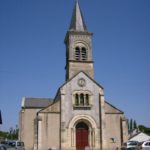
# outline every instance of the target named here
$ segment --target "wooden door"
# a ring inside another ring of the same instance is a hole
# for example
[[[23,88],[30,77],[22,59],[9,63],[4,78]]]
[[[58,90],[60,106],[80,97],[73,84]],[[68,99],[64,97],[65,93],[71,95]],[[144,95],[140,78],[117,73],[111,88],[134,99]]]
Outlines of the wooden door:
[[[85,150],[85,147],[89,145],[88,142],[88,129],[86,128],[76,128],[76,150]]]

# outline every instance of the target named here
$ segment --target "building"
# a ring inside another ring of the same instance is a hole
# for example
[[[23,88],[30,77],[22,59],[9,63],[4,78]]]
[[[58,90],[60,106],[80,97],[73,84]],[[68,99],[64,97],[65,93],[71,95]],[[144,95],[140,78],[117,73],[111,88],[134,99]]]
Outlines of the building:
[[[133,134],[130,134],[129,140],[131,141],[135,141],[142,142],[150,140],[150,136],[142,132],[137,129],[138,130],[134,130],[136,131],[131,133]]]
[[[87,29],[78,1],[76,1],[72,16],[70,27],[66,34],[65,40],[66,50],[66,80],[64,84],[59,87],[55,97],[53,100],[49,99],[29,98],[23,98],[22,102],[22,106],[20,114],[20,139],[25,142],[26,150],[48,150],[49,148],[56,147],[57,150],[84,150],[86,146],[90,146],[90,150],[108,150],[112,149],[116,146],[120,147],[122,143],[127,141],[128,137],[128,125],[123,112],[106,101],[104,95],[104,91],[103,87],[94,80],[94,68],[93,64],[92,47],[92,34]]]

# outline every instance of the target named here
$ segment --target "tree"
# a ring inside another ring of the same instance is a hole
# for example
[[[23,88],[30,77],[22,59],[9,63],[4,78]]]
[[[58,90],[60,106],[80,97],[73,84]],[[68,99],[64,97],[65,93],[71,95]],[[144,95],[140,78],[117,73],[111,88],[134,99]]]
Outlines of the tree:
[[[129,129],[130,131],[133,130],[133,121],[134,120],[130,119],[130,125]]]
[[[148,128],[143,125],[139,125],[138,127],[140,131],[149,135],[150,135],[150,128]]]
[[[17,140],[18,138],[19,129],[17,125],[16,126],[15,130],[12,126],[9,130],[9,132],[5,132],[1,131],[0,134],[0,138],[5,139]]]
[[[137,129],[137,124],[135,120],[134,119],[133,125],[133,129]]]
[[[129,121],[128,119],[128,132],[130,130],[130,126]]]
[[[128,123],[128,127],[129,131],[132,131],[133,129],[137,129],[137,124],[135,120],[131,119],[130,120]]]
[[[8,135],[8,132],[6,132],[0,131],[0,139],[6,139]]]

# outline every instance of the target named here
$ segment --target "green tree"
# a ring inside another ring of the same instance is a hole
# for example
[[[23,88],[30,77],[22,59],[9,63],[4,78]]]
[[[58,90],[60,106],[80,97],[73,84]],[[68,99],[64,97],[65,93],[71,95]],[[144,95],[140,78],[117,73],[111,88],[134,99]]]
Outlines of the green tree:
[[[128,119],[128,132],[130,130],[130,126],[129,121]]]
[[[133,125],[133,129],[137,129],[137,124],[135,120],[134,119]]]
[[[138,127],[140,131],[145,133],[149,135],[150,135],[150,128],[146,127],[143,125],[139,125]]]
[[[17,140],[18,138],[19,129],[17,125],[16,126],[15,130],[12,126],[9,130],[9,132],[7,132],[1,131],[0,134],[0,138],[3,139]]]
[[[8,135],[8,132],[0,131],[0,139],[6,139]]]
[[[145,126],[141,125],[138,126],[138,127],[141,132],[144,132],[145,128]]]
[[[130,126],[129,130],[131,131],[133,128],[133,121],[134,120],[130,119]]]

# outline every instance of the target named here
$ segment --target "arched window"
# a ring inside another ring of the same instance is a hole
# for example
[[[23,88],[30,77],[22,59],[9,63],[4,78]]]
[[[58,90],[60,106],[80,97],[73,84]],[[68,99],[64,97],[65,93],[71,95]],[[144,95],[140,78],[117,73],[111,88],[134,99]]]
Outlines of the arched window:
[[[80,51],[79,47],[76,47],[75,50],[75,58],[76,60],[80,60]]]
[[[86,94],[85,99],[85,104],[88,105],[89,105],[89,96],[90,95]]]
[[[77,46],[75,49],[75,60],[78,60],[83,61],[87,60],[87,49],[84,47]]]
[[[78,91],[79,92],[75,92],[74,95],[73,99],[73,103],[75,107],[91,107],[91,99],[90,101],[91,97],[91,94],[89,92],[85,91],[82,92]]]
[[[84,105],[84,94],[80,94],[80,105]]]
[[[79,98],[78,94],[75,94],[75,105],[79,105]]]
[[[87,53],[85,47],[82,47],[81,52],[82,60],[86,60],[87,58]]]

